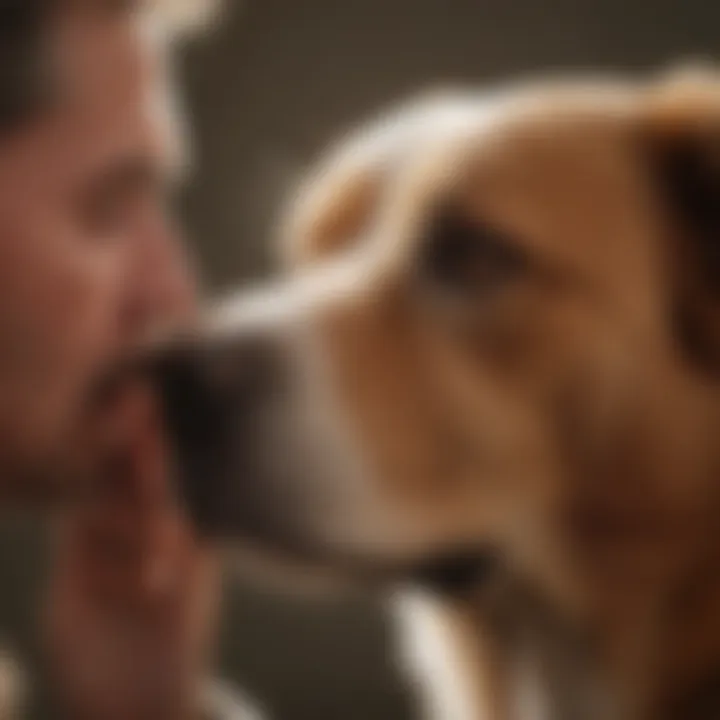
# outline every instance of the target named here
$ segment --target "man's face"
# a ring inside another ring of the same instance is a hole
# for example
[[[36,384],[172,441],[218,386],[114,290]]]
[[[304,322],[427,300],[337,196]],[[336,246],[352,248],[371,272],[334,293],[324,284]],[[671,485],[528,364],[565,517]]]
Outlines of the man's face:
[[[168,174],[177,159],[172,156],[179,148],[167,100],[167,84],[163,76],[161,40],[141,18],[77,12],[57,21],[53,46],[59,88],[56,105],[0,142],[0,495],[40,500],[68,489],[67,480],[87,453],[89,433],[93,424],[89,411],[91,389],[100,370],[158,326],[176,322],[192,310],[193,290],[174,229],[166,213]]]

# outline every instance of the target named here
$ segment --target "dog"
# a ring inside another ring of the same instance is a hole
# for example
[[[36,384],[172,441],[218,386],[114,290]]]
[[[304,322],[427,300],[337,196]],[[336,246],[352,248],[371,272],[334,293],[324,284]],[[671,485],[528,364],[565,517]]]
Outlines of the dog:
[[[614,718],[666,720],[716,717],[720,711],[720,534],[720,317],[720,82],[710,69],[635,79],[604,77],[531,81],[482,91],[460,89],[429,95],[392,111],[342,139],[306,178],[280,231],[285,271],[278,281],[229,297],[209,314],[205,325],[156,349],[150,364],[165,405],[182,495],[199,528],[210,536],[379,585],[406,588],[395,596],[406,627],[404,654],[424,689],[426,715],[436,720]]]

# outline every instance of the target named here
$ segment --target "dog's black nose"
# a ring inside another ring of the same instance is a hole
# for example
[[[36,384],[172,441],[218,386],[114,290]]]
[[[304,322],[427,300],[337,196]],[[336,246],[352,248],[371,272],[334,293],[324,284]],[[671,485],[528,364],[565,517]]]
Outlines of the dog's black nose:
[[[257,424],[272,398],[283,393],[286,382],[285,354],[281,341],[268,334],[255,333],[247,336],[220,339],[188,337],[156,347],[148,364],[152,380],[159,395],[174,462],[174,472],[180,497],[200,532],[207,535],[223,535],[229,533],[236,514],[236,505],[242,501],[244,475],[254,474],[253,458],[256,454]]]

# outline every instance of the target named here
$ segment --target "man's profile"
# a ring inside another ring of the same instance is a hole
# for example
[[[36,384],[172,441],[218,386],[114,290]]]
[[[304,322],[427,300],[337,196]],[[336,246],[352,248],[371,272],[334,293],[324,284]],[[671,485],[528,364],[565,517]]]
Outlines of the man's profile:
[[[184,144],[172,108],[167,56],[172,39],[204,3],[115,0],[1,0],[0,5],[0,510],[21,504],[33,508],[64,507],[54,543],[55,556],[44,617],[49,665],[59,709],[69,717],[103,720],[150,717],[171,719],[199,717],[198,687],[204,671],[215,603],[214,559],[197,546],[170,498],[163,449],[151,402],[141,387],[111,400],[97,398],[96,381],[104,368],[158,327],[185,322],[195,311],[195,284],[167,205]]]

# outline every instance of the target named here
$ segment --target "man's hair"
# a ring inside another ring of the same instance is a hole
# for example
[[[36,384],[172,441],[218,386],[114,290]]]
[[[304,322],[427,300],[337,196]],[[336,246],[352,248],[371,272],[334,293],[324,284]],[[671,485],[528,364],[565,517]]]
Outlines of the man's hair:
[[[157,11],[175,31],[182,31],[199,24],[214,3],[210,0],[0,0],[0,133],[14,129],[43,108],[54,95],[55,82],[50,38],[57,13],[83,5],[96,11],[119,12],[130,12],[143,9]]]

